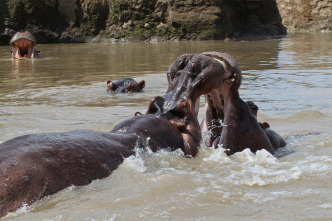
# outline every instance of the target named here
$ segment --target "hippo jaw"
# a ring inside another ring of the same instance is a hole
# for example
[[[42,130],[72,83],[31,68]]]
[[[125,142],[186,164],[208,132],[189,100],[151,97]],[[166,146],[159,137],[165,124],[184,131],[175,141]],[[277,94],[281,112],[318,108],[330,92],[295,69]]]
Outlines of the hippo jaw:
[[[206,120],[207,128],[210,130],[209,145],[218,148],[220,144],[226,149],[225,153],[230,155],[248,148],[253,152],[264,149],[273,154],[274,150],[268,137],[266,132],[264,132],[263,127],[257,122],[257,115],[258,107],[252,102],[246,103],[240,98],[238,90],[241,83],[241,73],[239,70],[238,66],[230,67],[236,73],[224,80],[223,85],[219,88],[213,90],[206,95]],[[229,65],[236,65],[235,61],[226,61],[225,62]]]
[[[178,57],[168,70],[167,75],[169,86],[165,95],[161,97],[156,97],[151,101],[146,114],[158,114],[168,118],[173,125],[178,128],[179,132],[182,134],[185,145],[185,154],[188,155],[195,156],[198,150],[200,144],[201,136],[200,126],[198,122],[197,116],[199,108],[199,100],[201,95],[210,93],[210,92],[219,88],[226,82],[230,81],[234,82],[238,79],[242,79],[239,76],[229,64],[216,56],[211,56],[203,54],[186,54]]]
[[[172,64],[168,70],[167,75],[169,86],[166,94],[167,98],[163,108],[170,109],[174,106],[174,101],[178,100],[179,98],[190,99],[194,105],[194,107],[197,117],[199,106],[199,99],[201,95],[210,93],[213,90],[219,88],[227,81],[234,79],[241,79],[240,75],[241,71],[236,73],[232,67],[226,61],[215,56],[209,56],[209,52],[201,54],[187,54],[179,56],[176,61]],[[215,51],[214,53],[218,55]]]
[[[12,52],[12,59],[28,58],[29,59],[37,58],[37,52],[34,48],[28,47],[15,47],[14,49],[13,47],[11,54]]]
[[[20,33],[22,32],[18,32],[11,38],[10,43],[11,47],[12,45],[12,57],[13,59],[26,58],[36,58],[38,53],[34,47],[36,43],[36,41],[32,34],[26,31],[27,32]]]
[[[222,78],[223,79],[223,83],[220,87],[212,89],[210,92],[205,94],[205,101],[206,99],[205,107],[206,115],[201,125],[202,132],[208,132],[206,136],[207,141],[209,146],[212,146],[215,140],[221,135],[225,113],[224,112],[224,98],[225,96],[223,86],[227,85],[231,86],[233,91],[237,91],[241,85],[242,79],[242,75],[241,70],[236,60],[230,55],[226,53],[214,52],[205,52],[204,55],[208,56],[217,60],[222,63],[225,69],[227,74],[224,74]]]

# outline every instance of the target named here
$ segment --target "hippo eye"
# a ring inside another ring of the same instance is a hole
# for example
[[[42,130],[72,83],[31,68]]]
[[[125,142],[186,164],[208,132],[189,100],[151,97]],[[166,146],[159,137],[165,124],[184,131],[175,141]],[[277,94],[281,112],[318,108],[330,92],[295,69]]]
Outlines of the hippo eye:
[[[179,60],[178,69],[179,70],[180,70],[184,69],[186,61],[185,63],[185,60]]]

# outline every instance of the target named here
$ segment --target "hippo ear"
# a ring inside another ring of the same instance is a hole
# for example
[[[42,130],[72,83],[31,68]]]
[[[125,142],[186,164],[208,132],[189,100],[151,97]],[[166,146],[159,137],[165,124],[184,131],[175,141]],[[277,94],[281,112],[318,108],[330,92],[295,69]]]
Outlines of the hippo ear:
[[[108,80],[107,83],[108,88],[107,91],[109,94],[111,92],[113,88],[113,84],[111,80]]]
[[[259,123],[260,127],[265,130],[265,129],[270,128],[270,125],[266,122],[262,123]]]
[[[139,116],[144,115],[140,112],[136,112],[135,115],[135,116]]]
[[[139,88],[143,89],[145,86],[145,81],[143,80],[141,81],[140,81],[138,85],[139,85]]]
[[[147,111],[146,114],[154,114],[158,112],[158,110],[160,114],[161,113],[163,112],[163,107],[165,100],[163,97],[158,96],[153,99],[152,99],[150,103]]]
[[[136,84],[134,83],[130,83],[128,86],[127,91],[130,92],[134,91],[135,93],[136,89],[135,91]]]

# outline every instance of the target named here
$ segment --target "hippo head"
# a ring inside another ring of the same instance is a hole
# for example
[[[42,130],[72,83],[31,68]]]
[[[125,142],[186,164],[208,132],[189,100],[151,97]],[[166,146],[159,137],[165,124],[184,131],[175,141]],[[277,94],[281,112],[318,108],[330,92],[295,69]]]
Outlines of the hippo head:
[[[205,94],[206,103],[205,107],[206,111],[206,115],[201,125],[202,131],[208,131],[208,145],[212,145],[215,139],[221,135],[222,129],[222,122],[224,119],[224,94],[230,91],[234,93],[238,91],[242,81],[242,75],[241,70],[236,60],[230,55],[226,53],[214,52],[207,52],[202,54],[204,55],[217,60],[223,64],[225,70],[228,70],[229,74],[225,75],[223,79],[223,84],[221,87],[212,88],[209,92]],[[224,90],[224,85],[230,85],[231,90]]]
[[[137,83],[130,83],[127,89],[127,90],[129,93],[134,92],[138,92],[142,91],[142,90],[145,86],[145,81],[143,80]]]
[[[119,80],[114,82],[110,80],[107,81],[107,92],[110,93],[112,92],[117,93],[127,93],[138,92],[142,91],[145,86],[145,81],[143,80],[139,81],[141,82],[136,82],[134,79],[130,78],[123,78]]]
[[[33,47],[35,46],[36,42],[35,38],[34,37],[30,32],[26,31],[24,32],[18,32],[11,38],[10,43],[13,49],[12,50],[12,58],[17,59],[23,57],[27,58],[31,58],[36,57],[37,53],[37,52]]]
[[[111,80],[107,80],[107,93],[109,93],[115,90],[114,87],[114,85],[112,81]]]
[[[179,56],[173,64],[169,68],[167,72],[167,77],[169,85],[165,95],[156,97],[151,101],[146,114],[155,114],[163,116],[170,120],[174,126],[178,128],[182,135],[185,143],[186,154],[194,156],[197,152],[201,137],[200,128],[197,117],[199,106],[199,99],[201,95],[210,93],[215,90],[217,91],[225,82],[232,82],[232,84],[240,85],[241,81],[241,73],[234,58],[227,54],[214,52],[208,52],[210,53],[196,54],[186,54]]]
[[[210,93],[212,91],[221,87],[225,81],[229,81],[236,78],[241,78],[233,68],[229,64],[226,59],[222,59],[215,56],[210,56],[208,54],[186,54],[179,56],[173,64],[169,68],[167,72],[167,78],[169,85],[166,94],[162,97],[156,97],[150,102],[150,106],[147,113],[165,112],[174,109],[179,99],[190,100],[191,103],[197,117],[199,106],[199,99],[201,95]],[[210,52],[213,53],[219,54],[216,52]],[[230,56],[229,54],[224,54]]]

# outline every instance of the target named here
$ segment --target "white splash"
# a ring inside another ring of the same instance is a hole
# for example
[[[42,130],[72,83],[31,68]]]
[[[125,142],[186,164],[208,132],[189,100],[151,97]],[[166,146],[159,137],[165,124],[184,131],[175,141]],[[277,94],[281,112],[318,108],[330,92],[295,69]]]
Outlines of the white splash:
[[[256,166],[249,169],[242,170],[241,173],[244,178],[243,180],[243,184],[250,186],[256,186],[254,185],[263,186],[273,184],[286,182],[291,179],[300,179],[302,172],[298,167],[291,168],[290,170],[265,169],[265,168],[258,166]]]
[[[14,212],[12,212],[8,213],[5,217],[6,218],[16,217],[16,216],[30,212],[30,211],[34,209],[30,206],[29,206],[25,203],[23,203],[23,204],[19,209]]]
[[[131,168],[137,171],[142,173],[146,171],[147,170],[147,166],[146,168],[144,161],[142,157],[142,154],[144,150],[140,148],[135,148],[135,154],[130,156],[124,160],[124,166]]]
[[[203,158],[203,161],[208,162],[219,163],[223,164],[223,168],[232,171],[225,176],[221,178],[223,182],[231,184],[239,185],[256,186],[254,185],[263,186],[279,183],[284,183],[291,179],[300,179],[304,170],[301,167],[297,166],[287,169],[284,168],[283,163],[278,162],[277,158],[276,158],[266,150],[261,150],[254,153],[249,150],[251,149],[246,149],[241,152],[235,153],[234,155],[228,156],[224,153],[225,149],[221,148],[215,149],[206,149],[209,154],[207,157]]]
[[[332,207],[331,203],[328,203],[324,204],[318,205],[319,208],[324,208],[325,209],[332,208]]]
[[[226,162],[230,162],[233,160],[225,153],[225,149],[224,149],[220,147],[216,149],[213,148],[209,148],[211,149],[211,153],[208,157],[204,158],[203,157],[203,161],[209,162],[211,162],[209,161],[222,163]]]
[[[236,153],[231,157],[238,161],[243,163],[246,162],[254,163],[260,165],[268,165],[275,164],[277,160],[272,154],[265,150],[266,149],[256,151],[256,153],[251,152],[249,148],[248,148],[240,152]]]

